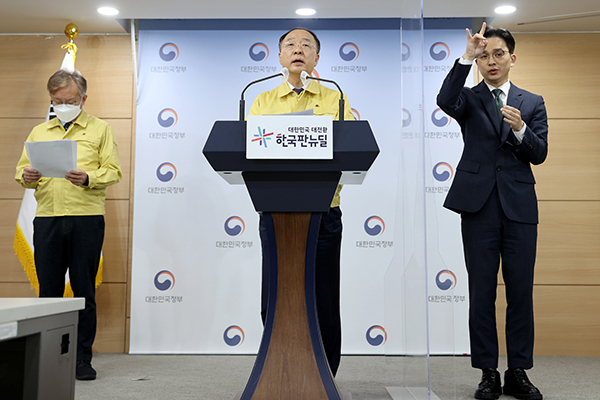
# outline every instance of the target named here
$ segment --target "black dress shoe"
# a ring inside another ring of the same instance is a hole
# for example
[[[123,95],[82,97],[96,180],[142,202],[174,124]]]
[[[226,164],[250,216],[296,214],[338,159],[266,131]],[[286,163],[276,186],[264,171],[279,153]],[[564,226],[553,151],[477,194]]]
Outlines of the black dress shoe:
[[[91,361],[77,361],[76,368],[76,380],[95,380],[97,373],[91,365]]]
[[[495,369],[490,368],[488,369],[482,369],[482,379],[478,386],[477,390],[475,392],[474,397],[475,399],[494,400],[499,399],[500,395],[502,394],[502,390],[499,372]]]
[[[525,371],[520,368],[515,369],[508,369],[505,373],[505,384],[503,388],[504,394],[509,395],[521,400],[542,400],[543,396],[540,392],[529,380]]]

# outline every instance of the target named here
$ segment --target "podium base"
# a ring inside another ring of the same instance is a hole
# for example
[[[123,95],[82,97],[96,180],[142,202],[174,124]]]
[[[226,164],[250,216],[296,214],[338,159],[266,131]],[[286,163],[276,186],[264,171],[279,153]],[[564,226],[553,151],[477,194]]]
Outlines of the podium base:
[[[352,400],[352,396],[350,392],[341,392],[342,400]],[[242,395],[243,391],[239,391],[233,399],[234,400],[240,400]]]
[[[432,392],[430,393],[426,387],[386,387],[386,389],[392,398],[394,400],[440,400],[439,397]]]

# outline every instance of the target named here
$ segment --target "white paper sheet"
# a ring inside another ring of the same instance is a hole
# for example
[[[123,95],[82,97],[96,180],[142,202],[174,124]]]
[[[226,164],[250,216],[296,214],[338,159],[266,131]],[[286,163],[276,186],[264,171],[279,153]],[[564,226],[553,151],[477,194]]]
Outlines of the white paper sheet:
[[[77,151],[77,142],[70,140],[65,139],[61,140],[36,142],[25,142],[25,144],[31,167],[35,169],[41,173],[43,177],[62,178],[70,171],[76,169]]]

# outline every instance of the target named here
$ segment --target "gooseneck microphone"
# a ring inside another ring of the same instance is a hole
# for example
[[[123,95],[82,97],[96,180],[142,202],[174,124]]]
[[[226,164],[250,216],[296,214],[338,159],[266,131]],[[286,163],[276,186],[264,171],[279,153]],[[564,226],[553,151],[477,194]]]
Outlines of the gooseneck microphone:
[[[241,94],[239,109],[239,121],[244,121],[245,117],[245,105],[244,94],[247,89],[251,86],[257,83],[271,79],[277,77],[281,77],[282,81],[285,82],[289,79],[289,70],[284,67],[281,72],[273,75],[256,80],[249,83],[243,90]]]
[[[317,78],[312,76],[305,71],[301,71],[301,77],[300,77],[303,84],[304,85],[306,85],[306,80],[309,79],[331,83],[335,85],[340,93],[339,108],[339,121],[343,121],[344,119],[344,101],[343,92],[340,87],[335,81],[321,78]]]

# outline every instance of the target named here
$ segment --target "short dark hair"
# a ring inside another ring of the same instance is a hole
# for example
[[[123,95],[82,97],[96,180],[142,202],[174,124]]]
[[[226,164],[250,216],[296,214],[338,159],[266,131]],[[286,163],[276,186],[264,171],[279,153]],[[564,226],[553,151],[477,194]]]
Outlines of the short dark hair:
[[[508,48],[510,54],[514,54],[515,44],[515,40],[511,33],[507,29],[501,28],[496,29],[492,27],[488,27],[485,32],[483,36],[486,38],[491,38],[496,37],[504,40]]]
[[[292,29],[291,29],[282,35],[279,40],[279,48],[280,52],[282,49],[282,45],[283,41],[288,34],[295,30],[303,30],[307,32],[312,35],[315,41],[316,45],[316,51],[318,55],[320,51],[320,42],[316,34],[312,31],[306,28],[301,27],[297,27]]]
[[[50,94],[54,94],[58,90],[69,86],[70,82],[74,82],[78,89],[79,95],[83,98],[87,91],[87,81],[79,71],[69,71],[62,69],[52,75],[49,79],[47,85],[47,89]]]

